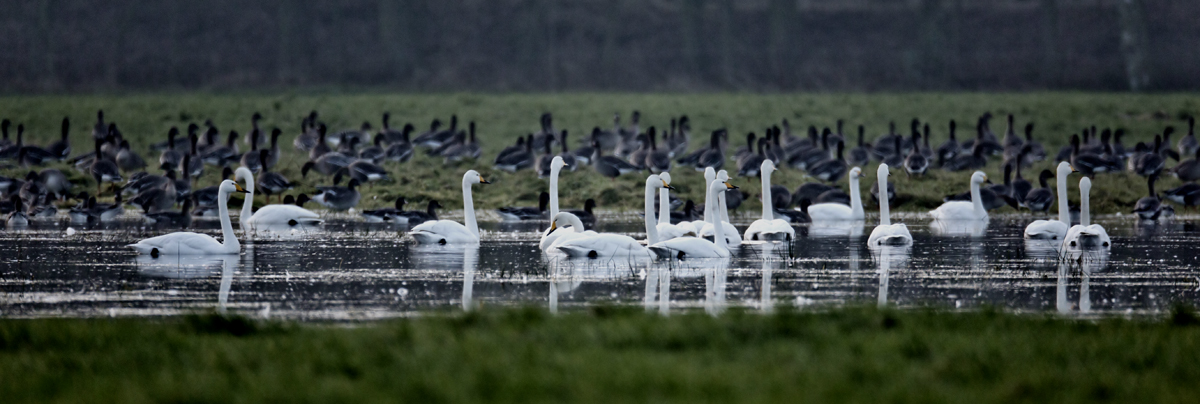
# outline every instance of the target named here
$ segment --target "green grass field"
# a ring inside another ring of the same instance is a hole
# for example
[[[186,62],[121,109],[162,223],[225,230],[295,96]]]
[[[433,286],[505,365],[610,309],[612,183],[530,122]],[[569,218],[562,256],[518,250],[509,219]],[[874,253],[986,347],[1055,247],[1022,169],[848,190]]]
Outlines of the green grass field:
[[[476,190],[476,209],[492,209],[510,204],[533,205],[546,183],[530,172],[508,174],[490,169],[496,152],[515,141],[515,137],[536,130],[539,113],[554,112],[556,127],[570,130],[575,141],[595,126],[609,128],[614,111],[627,118],[634,108],[643,113],[643,126],[668,126],[670,117],[686,114],[693,119],[693,145],[702,145],[711,129],[729,128],[733,147],[741,146],[746,132],[759,132],[787,117],[795,128],[832,126],[837,118],[845,119],[851,132],[856,125],[865,124],[869,140],[886,131],[888,121],[895,121],[903,134],[912,117],[933,123],[933,145],[945,140],[948,120],[958,119],[960,140],[973,134],[973,121],[986,110],[998,116],[1015,113],[1019,125],[1033,120],[1037,137],[1052,155],[1069,135],[1088,125],[1128,129],[1127,146],[1150,139],[1169,124],[1186,133],[1183,117],[1200,111],[1200,98],[1190,94],[1154,94],[1033,93],[1025,94],[806,94],[784,95],[738,94],[541,94],[519,95],[466,94],[394,95],[383,94],[225,95],[184,93],[176,94],[80,96],[0,96],[0,115],[26,125],[31,140],[44,145],[57,137],[60,119],[68,115],[73,123],[72,139],[76,153],[91,150],[88,134],[97,109],[103,108],[149,162],[158,158],[148,150],[149,143],[165,139],[168,127],[212,119],[222,131],[250,129],[249,116],[256,111],[265,115],[264,126],[284,129],[281,171],[295,181],[306,158],[290,146],[303,116],[315,108],[332,130],[354,128],[366,120],[379,127],[382,112],[391,111],[395,127],[411,121],[421,132],[435,116],[446,120],[454,113],[463,121],[477,121],[484,152],[482,161],[455,167],[443,167],[441,160],[422,156],[407,164],[390,166],[395,181],[367,188],[359,209],[390,205],[397,196],[406,196],[418,208],[433,197],[451,209],[460,209],[459,179],[464,169],[475,168],[496,184]],[[563,207],[579,207],[586,198],[596,198],[602,209],[619,210],[641,209],[640,195],[644,177],[629,175],[612,182],[585,168],[561,177]],[[967,190],[969,173],[939,173],[913,180],[899,173],[893,176],[904,202],[897,210],[920,211],[935,207],[944,195]],[[1145,180],[1130,174],[1100,176],[1093,189],[1093,213],[1127,212],[1145,192]],[[685,198],[703,201],[701,176],[690,168],[674,169],[675,184]],[[809,179],[787,168],[774,176],[775,182],[793,189]],[[331,182],[313,173],[296,192],[312,192],[312,186]],[[757,196],[758,179],[738,178],[732,182]],[[1002,178],[999,157],[986,170],[996,183]],[[1037,172],[1052,165],[1049,160],[1026,172],[1026,177],[1036,183]],[[215,169],[208,169],[201,185],[215,184]],[[1158,187],[1163,190],[1179,185],[1175,179],[1163,179]],[[993,130],[1003,133],[1003,119],[993,120]],[[21,174],[20,169],[5,169],[0,174],[11,176]],[[94,186],[91,179],[78,175],[80,185]],[[874,167],[864,167],[868,181],[873,181]],[[752,202],[741,208],[755,211],[758,204]],[[1077,188],[1073,183],[1071,200],[1078,200]]]
[[[1043,402],[1193,402],[1199,390],[1200,319],[1189,309],[1179,309],[1164,320],[1134,319],[1075,320],[984,311],[961,313],[844,308],[821,312],[779,311],[771,315],[734,311],[715,317],[695,312],[663,318],[630,308],[597,307],[588,311],[555,316],[533,308],[437,315],[353,326],[262,323],[237,317],[199,316],[166,319],[0,320],[0,392],[7,402],[344,402],[348,401],[445,402],[966,402],[978,403]]]

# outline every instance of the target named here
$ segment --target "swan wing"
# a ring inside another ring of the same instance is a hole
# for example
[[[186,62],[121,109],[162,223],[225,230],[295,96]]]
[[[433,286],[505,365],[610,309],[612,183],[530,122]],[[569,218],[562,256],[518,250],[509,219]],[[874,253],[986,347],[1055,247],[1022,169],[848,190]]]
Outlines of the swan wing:
[[[807,212],[814,223],[815,222],[844,221],[854,220],[853,210],[849,206],[838,203],[821,203],[808,206]]]
[[[705,239],[693,237],[683,237],[660,242],[649,247],[651,251],[660,258],[726,258],[730,256],[728,249],[722,248],[716,244]]]
[[[760,219],[753,222],[746,230],[744,234],[744,240],[769,240],[776,241],[789,240],[795,238],[795,231],[787,221],[780,219],[768,220]]]
[[[660,241],[672,240],[672,239],[684,237],[696,237],[697,235],[694,229],[689,226],[684,226],[664,223],[660,223],[656,226]]]
[[[936,209],[929,213],[934,219],[941,220],[972,220],[981,218],[976,216],[973,203],[966,201],[950,201],[944,203]]]
[[[594,236],[580,237],[564,241],[555,246],[572,258],[586,257],[591,258],[645,258],[650,256],[649,250],[634,239],[627,236],[611,234],[599,234]]]
[[[1025,239],[1041,239],[1060,240],[1064,239],[1068,232],[1069,228],[1067,224],[1057,220],[1035,220],[1027,226],[1024,232]]]
[[[899,223],[890,225],[881,225],[874,228],[868,239],[868,246],[874,246],[890,245],[894,246],[911,244],[913,240],[910,232],[905,224]]]
[[[257,211],[248,219],[247,223],[252,224],[282,224],[286,223],[290,224],[293,220],[299,223],[312,224],[316,224],[322,222],[318,214],[298,206],[278,204],[264,206]]]
[[[563,235],[575,233],[575,229],[572,227],[560,227],[551,232],[550,232],[548,227],[543,233],[539,247],[544,251],[552,251],[552,247],[556,241],[560,239]]]
[[[190,232],[177,232],[142,240],[137,243],[127,245],[142,254],[152,254],[156,249],[158,254],[167,255],[193,255],[216,254],[237,253],[228,251],[225,246],[214,238],[208,235]]]
[[[727,222],[722,221],[723,229],[723,234],[729,246],[740,246],[742,242],[741,232],[736,229],[736,227]],[[713,225],[709,223],[706,223],[699,233],[700,237],[712,237],[716,234]]]
[[[429,221],[416,226],[411,229],[411,233],[418,242],[424,244],[460,244],[479,243],[478,238],[474,236],[466,226],[460,223],[449,220],[439,220],[435,221]]]

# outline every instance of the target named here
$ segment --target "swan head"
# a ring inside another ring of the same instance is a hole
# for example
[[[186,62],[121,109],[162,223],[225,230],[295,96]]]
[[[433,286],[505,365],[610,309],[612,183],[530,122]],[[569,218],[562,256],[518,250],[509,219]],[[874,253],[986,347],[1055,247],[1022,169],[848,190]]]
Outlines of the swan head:
[[[1061,176],[1065,176],[1078,171],[1073,168],[1069,162],[1064,161],[1060,162],[1057,168],[1057,174]]]
[[[704,173],[704,177],[706,181],[706,183],[711,183],[716,177],[716,171],[711,166],[707,167],[706,166]]]
[[[890,174],[889,167],[886,163],[881,163],[878,168],[877,171],[877,176],[881,178],[887,178]]]
[[[865,177],[862,172],[862,169],[859,167],[853,167],[848,174],[850,181],[855,181],[859,178]]]
[[[232,180],[224,180],[219,187],[219,191],[223,192],[227,194],[232,193],[250,193],[246,189],[236,182]]]
[[[552,160],[551,165],[551,169],[561,169],[565,167],[570,167],[565,162],[561,156],[555,156]]]
[[[1079,185],[1081,193],[1085,194],[1089,193],[1092,183],[1090,178],[1084,176],[1080,181]]]
[[[647,178],[646,185],[648,190],[656,188],[663,188],[673,190],[676,189],[669,185],[669,181],[663,179],[660,175],[656,174],[652,174]]]
[[[764,159],[761,165],[760,169],[760,173],[764,174],[768,174],[772,172],[776,171],[776,167],[772,160],[768,159]]]
[[[477,183],[482,184],[491,184],[481,176],[477,171],[473,170],[469,170],[464,174],[463,179],[463,184],[473,184]]]
[[[987,176],[984,172],[980,171],[976,171],[971,178],[971,183],[977,185],[982,184],[988,180]]]
[[[715,179],[723,181],[728,181],[730,178],[727,171],[725,170],[721,170],[717,172]]]
[[[664,172],[658,174],[660,178],[664,183],[665,184],[669,186],[669,185],[672,181],[672,179],[669,173],[664,171]]]
[[[235,181],[247,181],[253,179],[253,174],[248,167],[238,167],[235,171]]]
[[[575,215],[569,212],[559,212],[554,217],[551,223],[551,225],[547,234],[552,233],[559,227],[556,223],[564,223],[564,225],[575,227],[575,223],[581,223],[580,219]],[[582,233],[582,228],[575,230]]]

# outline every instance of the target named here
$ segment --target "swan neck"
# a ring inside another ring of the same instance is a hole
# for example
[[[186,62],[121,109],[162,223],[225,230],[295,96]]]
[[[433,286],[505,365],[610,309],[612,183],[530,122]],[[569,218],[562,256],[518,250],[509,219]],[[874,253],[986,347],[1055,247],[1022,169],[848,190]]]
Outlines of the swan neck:
[[[665,188],[659,189],[659,210],[658,223],[666,224],[670,224],[669,194],[669,190]]]
[[[762,197],[762,219],[768,221],[773,220],[773,207],[770,172],[764,172],[761,174],[762,180],[762,189],[761,193]]]
[[[861,194],[859,188],[859,181],[857,177],[852,177],[849,182],[850,184],[850,194],[852,213],[856,220],[861,220],[864,216],[864,212],[861,200]]]
[[[885,176],[881,176],[878,180],[880,215],[880,226],[887,226],[891,224],[890,219],[890,209],[887,190],[887,180]]]
[[[717,207],[719,215],[715,215],[719,218],[719,221],[730,222],[727,209],[726,200],[726,191],[719,192],[718,198],[719,206]]]
[[[559,212],[558,195],[558,180],[560,169],[560,167],[552,166],[550,177],[550,217],[554,217]]]
[[[1081,221],[1081,225],[1086,226],[1090,226],[1090,194],[1089,190],[1081,188],[1081,213],[1080,217]]]
[[[986,211],[983,206],[980,191],[980,187],[979,183],[972,181],[970,189],[971,199],[973,205],[974,211],[979,219],[986,216]]]
[[[646,229],[648,245],[656,244],[658,241],[657,227],[655,221],[653,200],[655,188],[656,185],[652,181],[648,181],[645,188],[644,215],[644,220]]]
[[[464,179],[462,186],[464,205],[464,221],[466,226],[471,233],[478,241],[479,237],[479,232],[476,221],[475,213],[473,207],[473,199],[471,187],[471,184]]]
[[[715,221],[711,223],[714,229],[714,235],[713,242],[718,248],[725,249],[726,245],[723,228],[723,224],[717,215],[713,214]],[[716,200],[718,204],[717,208],[724,211],[723,197],[721,198],[724,192],[725,185],[718,181],[713,181],[709,188],[709,199]]]
[[[243,204],[239,221],[242,225],[246,225],[252,216],[253,197],[255,190],[255,181],[252,173],[247,173],[245,177],[246,184],[245,188],[249,193],[245,194],[245,198]]]
[[[1070,226],[1070,220],[1067,193],[1067,172],[1060,171],[1057,175],[1057,192],[1059,217],[1059,221]]]
[[[228,203],[229,193],[224,190],[220,190],[218,196],[218,206],[221,223],[223,239],[222,244],[227,252],[236,252],[240,251],[240,244],[233,230],[227,205]]]

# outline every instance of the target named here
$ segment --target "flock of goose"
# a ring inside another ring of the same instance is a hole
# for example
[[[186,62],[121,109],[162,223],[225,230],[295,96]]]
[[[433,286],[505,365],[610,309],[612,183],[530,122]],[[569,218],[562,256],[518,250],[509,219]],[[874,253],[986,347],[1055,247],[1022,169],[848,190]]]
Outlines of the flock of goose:
[[[880,220],[866,241],[870,246],[910,245],[914,240],[905,224],[891,222],[889,207],[895,196],[890,167],[899,166],[909,175],[921,176],[934,166],[949,171],[971,171],[969,192],[951,196],[929,215],[937,222],[987,222],[988,210],[1007,205],[1047,212],[1056,200],[1047,179],[1057,177],[1058,220],[1036,220],[1025,229],[1026,238],[1052,240],[1064,247],[1107,248],[1112,244],[1102,226],[1090,223],[1088,202],[1092,176],[1127,170],[1146,177],[1151,194],[1139,201],[1135,210],[1141,218],[1156,219],[1174,213],[1164,199],[1190,206],[1200,204],[1200,168],[1200,145],[1194,137],[1194,119],[1174,151],[1169,145],[1174,128],[1168,127],[1150,144],[1139,143],[1128,150],[1121,142],[1124,130],[1086,128],[1056,155],[1058,173],[1042,170],[1037,188],[1021,176],[1021,169],[1048,157],[1044,147],[1033,138],[1033,124],[1026,124],[1020,137],[1011,114],[1002,140],[990,130],[990,113],[977,119],[975,137],[965,142],[957,141],[955,121],[949,123],[949,138],[936,148],[930,148],[930,126],[913,119],[908,136],[897,133],[894,124],[871,144],[864,141],[864,127],[859,124],[856,146],[848,150],[841,120],[834,129],[809,127],[807,137],[793,135],[788,120],[766,129],[763,136],[747,133],[746,145],[727,155],[729,132],[721,128],[709,134],[707,145],[688,152],[692,128],[688,116],[672,119],[669,131],[640,130],[640,113],[634,112],[631,126],[623,127],[617,114],[612,130],[594,129],[574,151],[568,147],[567,130],[555,130],[551,114],[541,115],[541,131],[523,136],[496,156],[492,165],[500,171],[535,170],[549,181],[549,192],[543,194],[538,208],[504,207],[497,211],[506,220],[550,220],[539,244],[543,251],[577,257],[723,258],[744,241],[793,241],[793,222],[812,222],[814,226],[834,227],[866,220],[858,181],[865,176],[859,166],[879,161],[871,196],[878,200]],[[71,158],[68,119],[63,119],[61,138],[45,148],[25,143],[23,125],[18,125],[16,143],[8,141],[10,121],[1,122],[0,160],[13,160],[25,168],[64,160],[96,181],[96,195],[71,192],[73,184],[56,168],[31,171],[24,179],[0,178],[6,224],[25,225],[30,218],[55,216],[55,201],[71,198],[80,201],[69,213],[73,221],[107,221],[124,213],[124,205],[141,208],[147,220],[187,228],[192,216],[219,216],[225,243],[200,233],[178,232],[147,239],[130,246],[140,253],[153,255],[224,254],[240,252],[226,203],[232,193],[280,195],[280,202],[253,211],[252,198],[246,196],[239,220],[241,226],[320,224],[321,216],[302,207],[309,199],[333,210],[350,210],[361,198],[358,186],[389,178],[383,163],[409,161],[418,149],[448,165],[478,160],[483,152],[472,121],[462,131],[456,116],[444,130],[440,120],[434,120],[429,131],[415,135],[411,123],[395,131],[384,113],[382,129],[373,132],[370,123],[331,135],[314,111],[304,118],[293,147],[309,156],[300,171],[306,178],[311,170],[333,178],[333,185],[320,187],[315,195],[282,196],[297,184],[271,169],[279,163],[281,129],[261,130],[256,112],[244,137],[231,130],[223,143],[213,122],[188,125],[185,139],[172,127],[165,141],[152,146],[162,151],[157,166],[164,173],[152,175],[113,122],[105,122],[102,110],[92,130],[94,149]],[[560,172],[588,165],[607,178],[650,172],[644,185],[646,240],[588,230],[584,223],[594,221],[591,199],[583,211],[559,211],[557,182]],[[407,223],[417,243],[467,244],[480,242],[471,187],[488,183],[476,170],[467,170],[462,178],[464,222],[437,219],[438,201],[430,201],[427,211],[404,211],[404,198],[397,199],[395,208],[362,211],[365,220]],[[742,232],[730,223],[727,210],[742,203],[725,165],[732,160],[738,177],[758,176],[762,183],[762,215]],[[701,206],[688,201],[682,212],[672,212],[670,169],[691,168],[705,172],[705,201]],[[793,192],[771,183],[771,174],[783,166],[797,169],[820,181],[805,184]],[[1067,196],[1067,175],[1080,171],[1080,224],[1072,226]],[[981,170],[993,155],[1004,156],[1005,184],[983,186],[989,181]],[[192,184],[208,166],[222,167],[221,184],[193,191]],[[1167,173],[1190,183],[1160,195],[1154,192],[1154,180]],[[104,182],[113,184],[116,204],[97,203]],[[835,186],[841,177],[848,177],[849,194]],[[1166,161],[1194,155],[1168,170]],[[702,206],[703,219],[695,220],[693,209]],[[239,152],[238,138],[251,147]]]

